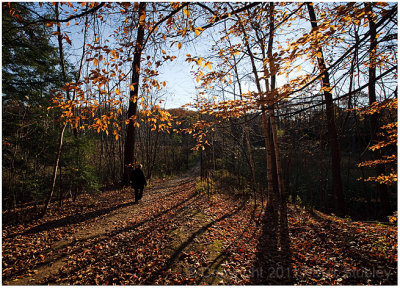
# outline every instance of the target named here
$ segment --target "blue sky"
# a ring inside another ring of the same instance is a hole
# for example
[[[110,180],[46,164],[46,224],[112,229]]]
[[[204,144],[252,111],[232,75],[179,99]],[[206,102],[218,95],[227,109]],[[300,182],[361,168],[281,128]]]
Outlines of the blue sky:
[[[176,108],[193,101],[196,96],[196,85],[198,85],[191,72],[192,68],[192,64],[185,61],[187,53],[196,56],[205,56],[209,55],[209,49],[212,44],[210,35],[216,31],[211,28],[202,33],[196,40],[187,44],[183,42],[182,49],[178,50],[176,46],[169,48],[169,43],[167,42],[162,49],[165,49],[169,55],[174,55],[177,57],[173,62],[167,61],[159,68],[159,75],[158,80],[167,82],[163,94],[167,100],[163,104],[165,108]],[[66,52],[70,57],[71,62],[76,66],[77,61],[77,57],[80,57],[80,48],[82,44],[82,25],[76,26],[71,23],[70,27],[61,26],[64,32],[66,28],[71,31],[70,37],[73,42],[73,48],[65,43]],[[302,69],[298,72],[296,70],[287,78],[283,76],[278,77],[277,85],[279,86],[286,83],[289,80],[306,71],[310,72],[314,69],[309,64],[299,60],[292,65],[300,64]],[[293,24],[299,29],[299,35],[291,35],[295,38],[301,36],[302,33],[307,33],[311,27],[308,21],[298,20],[301,22]],[[104,37],[109,34],[112,30],[104,26],[99,33]],[[248,81],[243,85],[249,89],[256,90],[253,84]],[[111,20],[107,22],[111,27],[115,26]],[[287,40],[280,36],[283,39],[278,38],[282,44]],[[56,45],[56,36],[53,39]],[[243,68],[249,70],[248,66]],[[66,9],[66,6],[62,6]]]

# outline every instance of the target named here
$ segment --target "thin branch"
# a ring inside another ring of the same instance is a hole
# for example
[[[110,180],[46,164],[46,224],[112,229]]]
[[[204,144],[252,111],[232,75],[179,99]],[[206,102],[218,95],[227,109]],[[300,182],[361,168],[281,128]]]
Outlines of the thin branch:
[[[150,37],[157,28],[160,25],[171,17],[177,13],[185,7],[189,5],[189,2],[183,3],[180,7],[173,11],[171,13],[160,20],[153,26],[152,25],[152,29],[147,36],[143,44],[143,47],[145,47]]]
[[[104,6],[105,6],[106,3],[105,2],[101,2],[100,4],[92,8],[81,13],[76,15],[72,15],[65,19],[53,19],[43,18],[39,20],[29,23],[27,25],[40,23],[44,22],[45,23],[51,23],[51,22],[55,23],[59,23],[68,22],[74,19],[82,17],[95,12]]]
[[[213,22],[207,25],[202,27],[202,29],[206,29],[211,27],[215,25],[218,22],[225,19],[230,17],[230,16],[234,15],[251,8],[263,3],[264,2],[253,2],[253,3],[238,9],[217,17],[213,20]]]
[[[328,71],[344,60],[345,57],[353,50],[357,47],[363,42],[370,36],[370,32],[368,32],[363,38],[359,40],[350,48],[338,59],[325,70],[320,72],[320,74],[302,87],[289,93],[287,96],[289,96],[299,92],[303,90],[307,87],[309,86],[316,81]],[[397,12],[397,5],[395,5],[380,21],[376,24],[376,28],[382,25],[385,21],[391,17],[393,13]]]
[[[312,108],[314,108],[325,104],[325,100],[319,103],[300,110],[298,110],[294,112],[282,114],[278,115],[279,117],[290,116],[298,114]],[[365,84],[357,89],[340,96],[337,97],[332,100],[335,101],[336,101],[349,96],[350,95],[359,92],[364,89],[368,87],[368,83]],[[384,77],[388,74],[392,72],[397,70],[397,65],[393,67],[380,75],[376,78],[376,81]]]

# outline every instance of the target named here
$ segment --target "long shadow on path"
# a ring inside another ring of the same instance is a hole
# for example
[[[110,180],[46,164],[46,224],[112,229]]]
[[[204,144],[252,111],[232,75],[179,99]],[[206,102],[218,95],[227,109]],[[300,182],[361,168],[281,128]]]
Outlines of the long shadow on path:
[[[149,229],[158,229],[158,219],[172,211],[178,213],[180,210],[185,209],[186,205],[192,201],[195,201],[199,194],[193,193],[186,198],[180,201],[150,217],[146,218],[141,221],[125,227],[117,229],[104,233],[94,235],[81,239],[77,239],[66,243],[56,249],[53,247],[43,252],[45,254],[52,251],[52,255],[51,260],[39,264],[35,266],[35,269],[41,269],[46,266],[50,266],[54,262],[64,259],[67,255],[63,250],[68,246],[71,246],[69,253],[70,255],[80,253],[84,250],[96,250],[95,246],[103,239],[110,238],[122,233],[134,230],[148,223],[153,222],[154,224],[149,226],[147,229],[140,233],[136,234],[134,239],[131,240],[135,242],[138,238],[145,237],[146,234],[150,232]],[[111,211],[123,207],[133,205],[132,203],[126,203],[126,204],[110,207]],[[53,277],[51,277],[40,284],[41,285],[55,284]],[[69,217],[66,217],[52,225],[60,225],[69,219]],[[69,270],[69,273],[74,273],[82,268],[78,265],[75,269]],[[92,212],[102,213],[106,208]],[[90,264],[93,265],[103,259],[98,259]],[[22,275],[26,271],[22,271],[17,275]],[[79,217],[83,217],[87,214],[92,215],[92,213],[87,213]],[[28,284],[39,284],[39,282],[33,282]],[[43,226],[36,226],[31,229],[37,228]],[[9,279],[3,277],[3,281]],[[50,229],[47,225],[45,229]],[[23,285],[27,285],[25,282]]]
[[[118,209],[134,205],[134,201],[129,202],[121,204],[81,214],[73,215],[65,217],[55,220],[43,223],[39,225],[35,226],[28,230],[22,233],[23,235],[35,233],[39,233],[45,231],[73,224],[76,224],[105,215]],[[175,187],[177,184],[167,186],[163,186],[152,188],[152,193],[159,190],[164,190]],[[181,186],[189,184],[191,181],[191,179],[177,183]],[[175,194],[180,192],[177,190],[165,195],[164,197],[169,197]],[[10,235],[11,237],[16,235]],[[157,215],[154,217],[158,217]]]
[[[287,212],[287,208],[284,206],[280,212],[267,207],[264,214],[262,222],[263,227],[257,248],[257,254],[255,264],[251,271],[251,285],[289,285],[293,284],[292,270],[290,264],[291,258],[288,227]]]
[[[23,233],[21,234],[26,234],[37,233],[56,228],[67,226],[67,225],[80,223],[109,213],[113,211],[125,207],[134,205],[134,201],[126,203],[102,209],[100,209],[87,213],[68,216],[60,219],[47,222],[31,228]]]
[[[245,199],[236,209],[229,213],[227,213],[205,225],[192,234],[187,240],[180,245],[165,263],[157,272],[152,275],[145,281],[145,285],[152,285],[157,278],[162,274],[170,269],[176,262],[179,258],[183,251],[198,237],[205,233],[209,229],[217,223],[223,221],[223,220],[233,216],[245,207],[246,201]]]

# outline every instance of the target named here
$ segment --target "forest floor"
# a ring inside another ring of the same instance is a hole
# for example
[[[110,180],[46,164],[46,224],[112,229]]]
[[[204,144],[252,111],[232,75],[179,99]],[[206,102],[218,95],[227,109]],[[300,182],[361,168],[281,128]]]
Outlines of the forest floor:
[[[96,195],[81,195],[74,203],[69,200],[60,208],[53,204],[47,215],[42,219],[23,224],[3,224],[2,245],[2,282],[6,285],[39,285],[50,284],[97,285],[202,284],[228,284],[232,285],[255,284],[390,284],[397,285],[397,227],[370,223],[354,222],[316,211],[312,213],[303,209],[289,205],[287,213],[287,230],[278,227],[283,220],[277,220],[247,199],[234,197],[227,194],[215,194],[210,197],[196,192],[194,173],[189,173],[180,177],[155,181],[145,191],[142,201],[134,205],[133,190],[127,189],[103,192]]]

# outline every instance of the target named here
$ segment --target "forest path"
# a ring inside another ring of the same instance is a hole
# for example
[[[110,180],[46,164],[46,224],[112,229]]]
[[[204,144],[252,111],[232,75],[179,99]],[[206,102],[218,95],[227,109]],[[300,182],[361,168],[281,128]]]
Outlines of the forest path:
[[[198,194],[196,179],[199,171],[192,171],[182,176],[155,182],[145,190],[142,202],[135,206],[132,189],[108,191],[93,195],[81,195],[76,202],[66,201],[62,207],[51,205],[49,212],[43,219],[23,224],[3,224],[2,262],[3,266],[2,281],[5,285],[149,285],[217,284],[238,285],[251,284],[277,285],[290,284],[328,284],[397,284],[397,226],[356,222],[315,211],[311,212],[290,204],[286,215],[267,212],[261,214],[261,207],[256,208],[246,197],[237,198],[231,193]],[[278,223],[287,223],[288,227],[280,227]]]
[[[48,250],[52,250],[51,254],[42,265],[38,265],[37,269],[33,269],[33,273],[29,273],[24,277],[20,277],[10,282],[5,282],[5,284],[16,285],[38,285],[45,279],[57,274],[59,270],[68,265],[68,256],[71,252],[75,251],[78,246],[84,245],[94,239],[98,242],[105,240],[110,232],[115,231],[121,228],[121,223],[126,220],[138,218],[139,214],[144,214],[144,212],[152,202],[162,201],[168,192],[183,186],[193,185],[195,170],[193,170],[181,177],[177,177],[163,182],[156,183],[156,187],[146,189],[143,199],[138,204],[134,204],[134,196],[133,189],[126,188],[123,192],[131,194],[131,201],[114,210],[110,208],[110,212],[94,219],[89,219],[81,223],[74,229],[74,233],[67,238],[53,242]]]
[[[80,207],[81,215],[74,213],[54,220],[50,218],[38,224],[26,227],[22,232],[12,234],[4,233],[6,241],[3,245],[3,255],[12,256],[9,238],[14,238],[14,246],[24,250],[25,261],[18,261],[13,265],[9,265],[7,260],[3,259],[3,284],[10,285],[79,284],[199,284],[236,283],[251,278],[237,274],[231,277],[223,276],[227,273],[222,264],[233,257],[245,261],[250,268],[252,256],[245,260],[241,240],[249,241],[252,237],[254,247],[257,243],[248,231],[253,230],[252,235],[257,231],[256,225],[249,227],[254,224],[254,211],[244,209],[247,205],[244,199],[237,203],[235,199],[222,194],[209,197],[197,193],[195,187],[195,178],[198,173],[196,168],[181,176],[154,183],[146,189],[142,201],[134,205],[133,190],[127,189],[111,192],[104,192],[95,199],[87,199],[80,204],[95,210],[84,213],[86,207]],[[231,238],[237,231],[230,231],[227,236],[224,232],[234,225],[249,224],[238,231],[241,234]],[[234,243],[240,246],[241,252],[229,251]],[[239,267],[244,263],[238,262]]]

